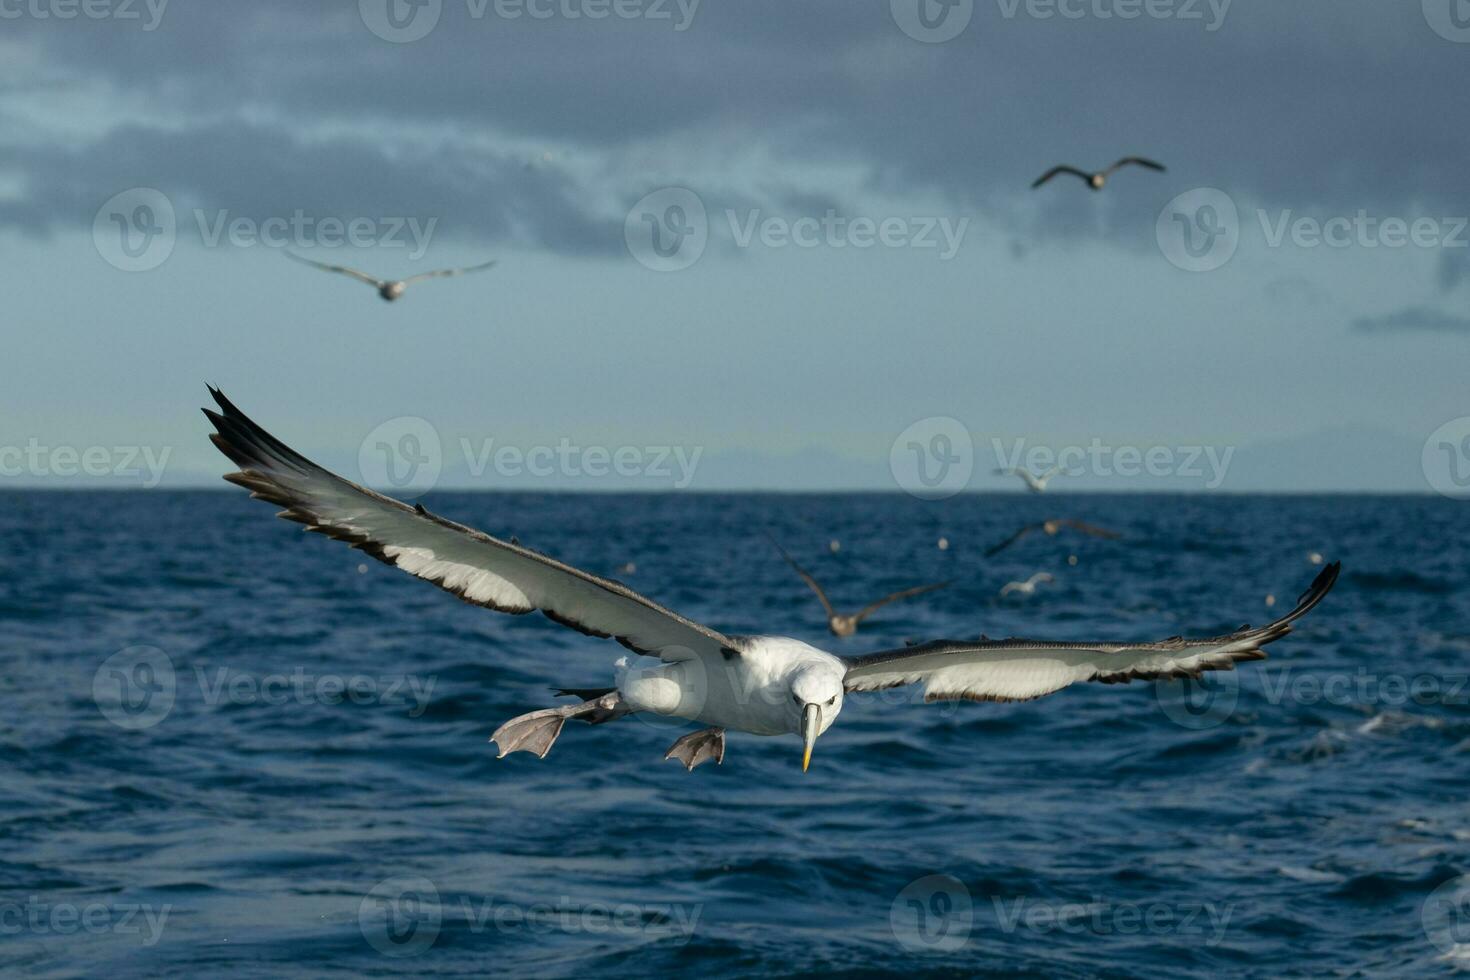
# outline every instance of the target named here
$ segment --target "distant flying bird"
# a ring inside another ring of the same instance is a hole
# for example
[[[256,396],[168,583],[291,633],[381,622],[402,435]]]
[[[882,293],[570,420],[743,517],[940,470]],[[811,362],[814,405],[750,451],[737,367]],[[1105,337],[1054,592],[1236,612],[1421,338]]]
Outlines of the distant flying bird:
[[[1049,584],[1055,581],[1052,575],[1044,572],[1034,574],[1025,581],[1010,581],[1000,591],[1001,597],[1016,592],[1026,595],[1034,594],[1038,583],[1045,583]]]
[[[771,541],[783,558],[812,590],[818,598],[828,617],[828,626],[833,635],[845,638],[854,635],[861,621],[884,605],[930,592],[946,587],[949,581],[915,587],[892,593],[866,606],[854,614],[844,615],[836,612],[819,583],[787,553],[772,536]]]
[[[1090,536],[1108,539],[1117,539],[1122,536],[1116,532],[1075,520],[1067,519],[1051,519],[1024,526],[1007,539],[996,545],[986,552],[984,557],[991,557],[1006,549],[1021,539],[1037,531],[1042,531],[1050,536],[1054,536],[1064,529],[1071,529]]]
[[[1062,174],[1073,175],[1083,180],[1096,192],[1103,189],[1111,175],[1125,166],[1136,165],[1163,173],[1167,169],[1157,162],[1136,156],[1129,156],[1121,159],[1103,171],[1089,173],[1074,167],[1065,165],[1055,167],[1044,174],[1031,185],[1033,189],[1039,188],[1055,177]]]
[[[218,391],[210,389],[219,410],[208,411],[214,444],[239,468],[224,478],[281,509],[279,515],[476,605],[517,616],[539,611],[552,621],[590,636],[612,639],[646,660],[619,662],[612,687],[562,689],[580,702],[526,713],[501,725],[492,736],[502,756],[522,750],[544,758],[570,719],[601,725],[638,713],[689,720],[708,726],[680,737],[665,754],[691,769],[703,762],[723,760],[727,729],[763,736],[797,736],[803,743],[802,769],[807,769],[815,741],[838,719],[846,694],[922,684],[923,700],[1021,701],[1045,697],[1078,682],[1119,683],[1199,675],[1265,657],[1265,646],[1280,639],[1328,594],[1340,574],[1337,562],[1323,569],[1292,611],[1263,627],[1200,638],[1175,637],[1155,642],[999,640],[974,642],[939,641],[852,657],[840,657],[795,639],[770,635],[729,635],[687,619],[622,585],[563,562],[356,485],[316,465],[255,424]],[[545,651],[497,650],[524,671],[546,662]],[[290,580],[291,570],[263,558],[254,570]],[[973,750],[954,760],[955,765],[975,764]],[[714,586],[716,569],[704,570]],[[1197,595],[1193,606],[1209,608]]]
[[[298,262],[326,271],[346,275],[375,287],[380,297],[387,302],[392,302],[400,298],[411,284],[430,279],[452,277],[489,269],[498,263],[496,259],[482,264],[463,268],[437,270],[415,275],[402,280],[382,280],[350,267],[319,262],[299,256],[288,250],[283,250],[287,256]]]
[[[1032,474],[1028,469],[1015,467],[1011,468],[1001,468],[996,470],[996,475],[1014,475],[1020,477],[1032,492],[1041,493],[1045,492],[1051,479],[1058,475],[1067,475],[1060,466],[1055,466],[1039,475]]]

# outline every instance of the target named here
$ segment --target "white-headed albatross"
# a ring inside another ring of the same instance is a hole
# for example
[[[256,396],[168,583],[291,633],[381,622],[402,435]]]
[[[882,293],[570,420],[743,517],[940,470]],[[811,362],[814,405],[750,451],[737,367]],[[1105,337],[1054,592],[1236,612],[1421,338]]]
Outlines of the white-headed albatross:
[[[727,635],[677,615],[616,581],[600,578],[510,541],[503,541],[349,482],[310,462],[252,422],[217,390],[210,390],[221,411],[204,410],[216,429],[211,441],[241,469],[224,478],[285,509],[278,515],[351,546],[475,604],[514,615],[539,611],[554,621],[593,636],[613,638],[628,649],[660,661],[644,668],[620,661],[614,687],[570,690],[582,703],[532,712],[506,722],[492,736],[503,756],[519,750],[545,757],[570,717],[601,724],[640,711],[695,721],[709,727],[681,737],[666,753],[691,769],[705,760],[722,761],[726,729],[761,735],[799,735],[806,770],[815,740],[838,718],[846,693],[922,684],[925,700],[1017,701],[1042,697],[1080,681],[1118,682],[1187,676],[1265,657],[1264,646],[1290,632],[1290,624],[1318,604],[1338,578],[1339,564],[1326,566],[1290,613],[1264,627],[1199,639],[1174,638],[1154,643],[1049,642],[1020,639],[936,642],[852,658],[839,657],[789,637]]]

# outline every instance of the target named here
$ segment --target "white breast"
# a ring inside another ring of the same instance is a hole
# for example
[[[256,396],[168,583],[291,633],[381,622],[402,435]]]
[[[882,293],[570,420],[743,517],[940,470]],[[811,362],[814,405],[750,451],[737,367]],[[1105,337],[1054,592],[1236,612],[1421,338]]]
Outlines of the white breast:
[[[696,659],[672,664],[643,659],[630,663],[628,658],[619,661],[617,680],[620,693],[634,709],[744,732],[767,735],[791,734],[797,732],[799,716],[790,702],[790,675],[814,661],[841,665],[837,658],[805,643],[782,637],[757,637],[743,640],[740,655],[726,660]]]

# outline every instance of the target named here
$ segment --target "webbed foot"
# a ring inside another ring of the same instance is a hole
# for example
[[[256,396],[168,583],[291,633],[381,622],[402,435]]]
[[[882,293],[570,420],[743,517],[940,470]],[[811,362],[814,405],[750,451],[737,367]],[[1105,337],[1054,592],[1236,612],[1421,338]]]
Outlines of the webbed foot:
[[[681,736],[667,751],[665,759],[676,759],[686,766],[686,771],[691,771],[700,764],[711,760],[718,764],[722,764],[725,745],[725,730],[718,726]]]

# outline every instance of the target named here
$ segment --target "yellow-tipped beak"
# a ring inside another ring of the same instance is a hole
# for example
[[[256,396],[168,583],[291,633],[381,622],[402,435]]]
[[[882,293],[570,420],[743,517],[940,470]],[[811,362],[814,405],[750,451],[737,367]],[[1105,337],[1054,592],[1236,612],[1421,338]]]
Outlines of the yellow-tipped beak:
[[[804,742],[804,750],[802,766],[802,771],[806,772],[809,766],[813,747],[821,727],[821,714],[819,706],[809,703],[804,706],[802,715],[801,732]]]

